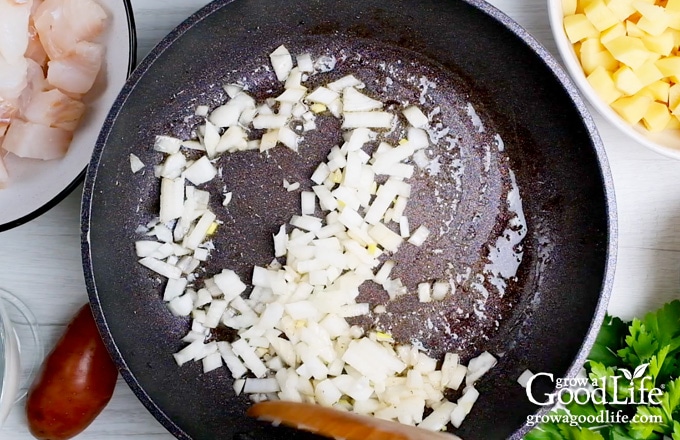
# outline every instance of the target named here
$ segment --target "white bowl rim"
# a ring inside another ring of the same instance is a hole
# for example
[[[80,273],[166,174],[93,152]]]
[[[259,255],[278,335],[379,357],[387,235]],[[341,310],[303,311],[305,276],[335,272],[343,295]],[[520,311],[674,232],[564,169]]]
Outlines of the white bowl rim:
[[[550,25],[552,33],[562,60],[569,73],[581,92],[595,109],[606,119],[622,132],[644,146],[664,156],[680,160],[680,136],[678,136],[678,147],[672,147],[660,143],[664,134],[655,134],[647,132],[645,128],[640,125],[633,127],[626,122],[608,105],[598,96],[588,81],[574,51],[573,46],[567,37],[563,27],[563,12],[561,0],[547,0]]]

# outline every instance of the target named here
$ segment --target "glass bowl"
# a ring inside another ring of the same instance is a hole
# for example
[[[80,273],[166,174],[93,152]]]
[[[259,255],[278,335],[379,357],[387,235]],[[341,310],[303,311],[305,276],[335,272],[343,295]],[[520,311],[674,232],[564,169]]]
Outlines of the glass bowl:
[[[13,407],[17,403],[26,395],[27,387],[44,355],[43,348],[40,338],[37,321],[28,307],[17,297],[5,289],[0,288],[0,425],[1,427]]]

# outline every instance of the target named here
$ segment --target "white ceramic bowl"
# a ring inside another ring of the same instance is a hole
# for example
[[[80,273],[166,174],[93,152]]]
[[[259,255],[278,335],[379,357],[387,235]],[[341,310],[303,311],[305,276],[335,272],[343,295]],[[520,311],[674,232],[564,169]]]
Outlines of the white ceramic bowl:
[[[89,105],[84,118],[76,131],[67,155],[60,160],[48,161],[22,159],[10,154],[5,158],[11,177],[10,185],[0,191],[0,231],[10,229],[34,218],[50,209],[78,186],[84,176],[84,172],[90,160],[98,135],[110,108],[134,66],[136,54],[136,40],[131,6],[129,0],[98,0],[110,17],[109,26],[100,41],[106,46],[105,62],[102,71],[93,88],[86,96],[85,102]]]
[[[550,24],[557,47],[566,68],[584,96],[599,113],[621,131],[646,147],[663,155],[676,159],[680,159],[680,130],[668,130],[658,133],[650,133],[640,124],[632,126],[626,122],[607,104],[600,98],[589,84],[571,43],[567,37],[563,25],[563,17],[562,0],[547,0]]]

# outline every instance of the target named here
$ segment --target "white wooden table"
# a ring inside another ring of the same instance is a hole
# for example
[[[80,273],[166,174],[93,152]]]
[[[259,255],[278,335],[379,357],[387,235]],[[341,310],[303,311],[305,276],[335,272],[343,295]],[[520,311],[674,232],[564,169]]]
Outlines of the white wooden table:
[[[610,312],[624,318],[640,315],[680,296],[680,163],[651,152],[625,138],[599,116],[595,115],[609,158],[615,182],[619,219],[619,244],[618,263]],[[0,285],[20,296],[32,309],[42,325],[41,331],[48,348],[52,346],[77,308],[87,300],[81,265],[79,241],[80,187],[52,210],[30,223],[0,234]],[[84,440],[95,440],[130,438],[142,440],[169,440],[173,438],[145,409],[123,381],[119,380],[113,399],[96,421],[77,438]],[[208,1],[204,0],[132,0],[137,27],[139,59],[143,57],[171,29]],[[545,0],[492,0],[492,4],[504,11],[526,28],[553,53],[557,54],[549,28]],[[28,432],[22,402],[15,407],[0,432],[0,439],[29,440],[33,438]]]

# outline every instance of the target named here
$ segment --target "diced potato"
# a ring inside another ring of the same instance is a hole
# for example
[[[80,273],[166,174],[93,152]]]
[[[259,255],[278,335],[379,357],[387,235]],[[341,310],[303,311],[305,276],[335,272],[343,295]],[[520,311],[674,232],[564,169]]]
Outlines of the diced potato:
[[[677,116],[673,115],[672,115],[671,119],[666,127],[666,130],[680,130],[680,120]]]
[[[624,65],[611,75],[617,88],[626,95],[633,95],[642,89],[644,85],[630,67]]]
[[[663,57],[659,54],[654,52],[649,52],[648,62],[655,62],[660,59]]]
[[[604,31],[600,35],[600,41],[603,43],[608,42],[617,37],[627,35],[625,26],[622,22],[618,22],[617,24]]]
[[[632,5],[632,0],[610,0],[607,4],[608,8],[616,15],[617,19],[623,22],[636,12],[635,8]]]
[[[657,102],[652,102],[642,120],[646,128],[652,132],[658,132],[664,130],[672,119],[671,113],[665,104]]]
[[[673,82],[678,83],[680,82],[680,56],[671,56],[660,59],[656,61],[656,65],[666,77],[669,77]]]
[[[649,52],[644,45],[640,38],[625,36],[620,36],[604,44],[614,58],[632,68],[632,69],[636,69],[642,66],[649,59]]]
[[[646,32],[639,28],[636,23],[630,20],[629,20],[625,22],[625,23],[627,34],[630,37],[641,37],[647,35]]]
[[[590,4],[584,7],[584,13],[596,29],[601,32],[619,23],[617,16],[609,9],[603,0],[593,0]]]
[[[641,90],[638,94],[644,94],[651,97],[654,100],[668,104],[669,96],[670,84],[662,80],[659,80],[649,85]]]
[[[605,50],[595,54],[591,54],[591,58],[583,58],[582,61],[584,68],[584,72],[588,75],[594,71],[598,66],[602,66],[609,71],[615,71],[619,67],[619,63],[609,52]],[[585,66],[588,64],[588,67]]]
[[[670,23],[670,16],[663,7],[636,0],[633,4],[635,8],[642,16],[637,23],[638,27],[648,33],[655,36],[660,35],[667,29]]]
[[[580,43],[580,47],[579,52],[581,56],[587,53],[596,53],[601,51],[606,50],[598,38],[588,38]]]
[[[675,36],[672,29],[668,29],[658,36],[650,35],[645,35],[640,37],[644,45],[651,51],[664,56],[669,56],[674,48],[675,44]]]
[[[573,48],[574,46],[574,50],[577,55],[577,56],[580,60],[580,55],[582,44],[582,42],[576,42],[578,43],[574,43]]]
[[[680,84],[676,84],[669,86],[668,92],[667,103],[670,109],[676,109],[680,104]]]
[[[601,66],[599,66],[586,78],[596,92],[607,104],[611,104],[622,96],[622,92],[618,90],[610,73]]]
[[[584,14],[574,14],[564,18],[564,25],[567,36],[572,44],[590,37],[599,37],[599,33],[597,30]]]
[[[650,131],[658,131],[671,128],[680,130],[680,0],[562,0],[565,30],[589,83],[604,102],[608,104],[628,123],[634,125],[640,123]]]
[[[589,38],[582,42],[580,48],[580,60],[586,76],[591,74],[599,65],[610,71],[614,71],[619,68],[619,64],[597,39],[593,38]]]
[[[576,9],[576,13],[579,14],[583,14],[584,12],[584,8],[588,6],[593,0],[579,0],[577,3]]]
[[[577,2],[577,0],[562,0],[562,8],[564,15],[564,16],[576,14]]]
[[[632,125],[637,124],[646,114],[653,101],[650,97],[638,93],[637,95],[621,97],[611,104],[612,108],[627,122]]]
[[[663,73],[659,70],[654,61],[649,61],[634,71],[635,74],[641,83],[643,87],[647,86],[660,80],[664,77]]]
[[[668,27],[675,30],[680,30],[680,11],[671,11],[667,8],[667,12],[669,16],[669,20]]]

